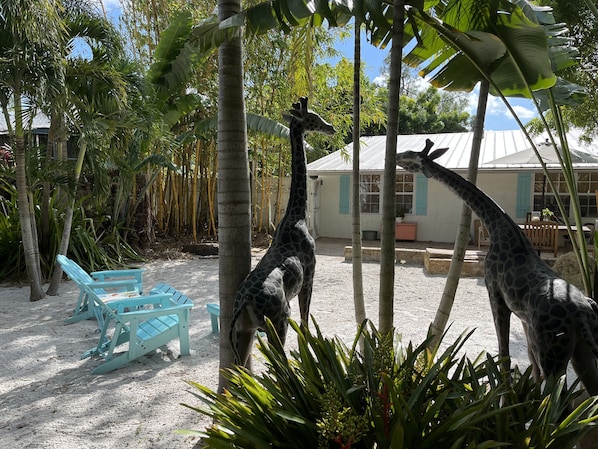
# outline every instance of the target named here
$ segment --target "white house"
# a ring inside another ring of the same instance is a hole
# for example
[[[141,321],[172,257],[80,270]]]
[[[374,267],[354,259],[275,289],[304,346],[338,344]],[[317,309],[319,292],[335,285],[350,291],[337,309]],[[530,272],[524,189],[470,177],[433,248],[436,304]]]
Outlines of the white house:
[[[477,181],[478,187],[495,200],[517,222],[524,222],[529,214],[547,208],[556,211],[557,207],[540,165],[522,131],[486,131],[482,142]],[[352,143],[344,148],[308,164],[310,196],[310,226],[315,236],[351,238]],[[396,205],[407,211],[405,222],[417,224],[417,241],[454,242],[461,211],[461,200],[443,185],[420,174],[413,175],[397,168]],[[385,135],[361,138],[360,163],[360,201],[362,230],[379,230],[381,219],[380,208],[385,146]],[[575,170],[582,214],[587,223],[593,223],[598,214],[596,204],[598,188],[598,146],[597,142],[585,143],[579,140],[580,132],[570,132],[568,139]],[[448,147],[449,151],[436,161],[440,164],[466,177],[473,137],[471,133],[455,133],[399,136],[397,151],[422,151],[427,137],[435,143],[434,148]],[[543,143],[539,147],[557,189],[565,204],[569,204],[569,196],[552,146],[544,143],[545,137],[538,137],[534,142]]]

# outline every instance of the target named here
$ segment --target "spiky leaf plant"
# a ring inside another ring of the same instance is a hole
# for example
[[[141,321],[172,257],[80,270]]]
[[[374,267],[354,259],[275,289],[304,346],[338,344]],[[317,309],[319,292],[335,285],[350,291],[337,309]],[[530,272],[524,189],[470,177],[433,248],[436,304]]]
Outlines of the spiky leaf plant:
[[[427,344],[402,346],[393,335],[382,335],[368,322],[361,327],[350,349],[338,339],[325,338],[314,321],[315,335],[290,321],[297,335],[298,349],[291,351],[290,357],[264,342],[259,346],[267,364],[264,373],[253,375],[241,369],[225,372],[231,388],[221,395],[195,382],[188,382],[195,389],[191,393],[202,402],[198,406],[183,405],[210,417],[215,424],[203,430],[181,431],[202,437],[206,448],[390,448],[394,449],[409,448],[476,448],[481,449],[502,447],[571,449],[590,429],[598,417],[598,399],[590,398],[571,411],[570,402],[577,393],[565,387],[565,378],[549,379],[541,385],[533,381],[530,369],[522,373],[516,371],[509,380],[500,372],[500,361],[482,355],[473,361],[460,354],[471,333],[462,335],[439,355],[428,352]],[[357,351],[360,337],[364,343],[363,353]]]

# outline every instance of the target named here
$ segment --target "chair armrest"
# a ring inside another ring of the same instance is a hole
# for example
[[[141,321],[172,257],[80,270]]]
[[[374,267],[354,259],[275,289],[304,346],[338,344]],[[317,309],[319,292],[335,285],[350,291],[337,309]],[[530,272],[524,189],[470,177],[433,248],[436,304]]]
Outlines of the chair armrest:
[[[193,307],[191,304],[184,304],[182,305],[174,305],[170,307],[149,309],[140,310],[136,311],[117,313],[119,318],[126,322],[133,320],[145,321],[150,318],[155,317],[170,315],[181,315]]]
[[[165,294],[161,294],[142,296],[138,296],[130,298],[125,298],[113,300],[108,302],[110,309],[115,309],[119,311],[119,315],[123,313],[124,309],[135,309],[146,306],[152,305],[156,308],[168,308],[173,306],[174,304],[172,300],[172,294],[167,293]]]

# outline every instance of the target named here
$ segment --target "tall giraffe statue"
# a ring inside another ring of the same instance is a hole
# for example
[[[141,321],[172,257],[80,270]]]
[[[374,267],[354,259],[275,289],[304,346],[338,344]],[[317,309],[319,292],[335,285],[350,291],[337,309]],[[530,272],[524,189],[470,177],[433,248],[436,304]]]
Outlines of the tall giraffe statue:
[[[455,173],[441,166],[433,161],[447,152],[447,147],[428,154],[433,144],[428,138],[423,152],[408,151],[397,154],[397,164],[410,172],[422,172],[426,177],[434,179],[445,185],[463,200],[483,222],[490,234],[490,244],[485,262],[485,280],[498,339],[499,355],[507,360],[504,367],[507,373],[510,369],[509,354],[509,333],[511,312],[522,321],[527,340],[528,354],[536,381],[545,376],[564,374],[569,360],[590,396],[598,394],[598,369],[596,363],[598,355],[598,305],[578,289],[558,276],[538,254],[525,234],[500,206],[474,185]]]
[[[290,195],[286,211],[275,232],[271,246],[252,272],[251,271],[240,285],[234,301],[230,338],[235,354],[235,363],[244,366],[251,370],[251,350],[256,329],[265,329],[265,318],[270,318],[277,335],[268,335],[268,341],[281,349],[285,342],[290,312],[290,300],[298,295],[302,325],[307,325],[316,263],[315,252],[315,242],[307,227],[307,166],[303,140],[305,132],[318,132],[331,136],[335,131],[333,126],[325,121],[317,114],[307,109],[307,97],[301,97],[298,103],[294,103],[289,115],[284,114],[285,119],[290,121],[290,136],[292,155],[292,171]]]

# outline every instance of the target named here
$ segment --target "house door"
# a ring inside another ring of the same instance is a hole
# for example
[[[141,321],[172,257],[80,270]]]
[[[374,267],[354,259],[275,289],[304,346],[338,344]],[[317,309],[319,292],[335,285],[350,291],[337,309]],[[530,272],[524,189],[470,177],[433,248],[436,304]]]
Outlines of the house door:
[[[307,222],[308,228],[312,236],[316,239],[319,235],[320,211],[320,192],[321,180],[318,178],[314,179],[310,179],[310,194],[308,204],[308,213]]]

